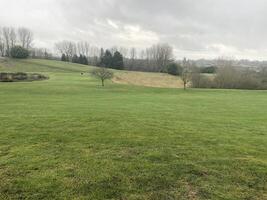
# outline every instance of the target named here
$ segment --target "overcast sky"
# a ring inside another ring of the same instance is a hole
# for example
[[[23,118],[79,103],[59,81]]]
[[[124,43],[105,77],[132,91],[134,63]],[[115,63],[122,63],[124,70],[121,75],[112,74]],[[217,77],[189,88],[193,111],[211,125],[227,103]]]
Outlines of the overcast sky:
[[[232,56],[236,58],[242,58],[267,60],[267,4],[266,0],[93,0],[0,0],[1,9],[0,14],[0,26],[24,26],[32,30],[35,36],[35,46],[53,49],[55,41],[66,40],[78,41],[83,40],[89,41],[91,44],[105,47],[118,46],[142,48],[149,46],[155,43],[168,43],[175,48],[175,56],[179,59],[185,56],[192,59],[203,58],[215,58],[219,56]]]

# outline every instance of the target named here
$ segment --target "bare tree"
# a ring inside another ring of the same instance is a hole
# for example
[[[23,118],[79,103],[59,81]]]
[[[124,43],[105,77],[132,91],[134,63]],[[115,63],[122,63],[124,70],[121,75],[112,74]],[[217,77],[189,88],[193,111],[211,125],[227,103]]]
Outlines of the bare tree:
[[[5,52],[6,56],[9,56],[10,55],[11,43],[11,28],[7,27],[3,27],[2,32],[3,36],[3,40],[5,47]]]
[[[0,29],[0,56],[2,56],[2,58],[5,54],[5,45],[3,37],[3,32],[1,28]]]
[[[89,63],[90,64],[96,66],[98,64],[99,60],[100,50],[99,48],[95,46],[91,46],[89,50],[89,55],[90,55],[88,59]]]
[[[85,41],[80,41],[82,42],[78,42],[77,45],[77,54],[83,55],[87,57],[88,59],[90,55],[89,56],[90,50],[90,45],[89,43]]]
[[[128,55],[128,49],[124,47],[119,47],[119,50],[118,51],[122,54],[123,58],[126,58]]]
[[[190,61],[185,58],[184,59],[182,65],[183,69],[182,73],[181,78],[183,82],[184,90],[186,90],[187,86],[191,79],[191,72],[190,65]]]
[[[16,29],[12,27],[2,27],[0,31],[0,52],[2,56],[10,56],[10,49],[16,45],[20,45],[25,48],[28,49],[31,47],[33,40],[33,34],[29,29],[23,28]]]
[[[24,48],[29,49],[31,47],[33,40],[33,34],[29,29],[22,27],[18,29],[18,37],[20,45]]]
[[[15,46],[16,44],[17,37],[16,32],[14,28],[10,28],[10,40],[11,48]]]
[[[53,55],[48,50],[44,48],[31,48],[31,54],[32,58],[36,58],[47,59],[51,59]]]
[[[15,46],[16,44],[16,33],[14,28],[10,27],[5,27],[2,29],[3,43],[4,43],[6,56],[10,56],[10,52],[11,48]]]
[[[233,66],[234,62],[234,58],[232,57],[219,57],[216,61],[216,66],[219,67],[229,67]]]
[[[135,48],[131,48],[130,50],[129,67],[130,70],[133,69],[134,66],[136,62],[136,49]]]
[[[110,48],[109,51],[110,51],[113,56],[115,52],[118,51],[118,47],[116,46],[114,46]]]
[[[238,77],[240,74],[234,66],[233,68],[233,59],[229,58],[221,57],[222,58],[218,58],[216,64],[218,68],[217,73],[215,80],[217,87],[222,88],[235,88],[237,83],[235,80],[239,78]]]
[[[105,80],[110,79],[112,79],[113,75],[113,72],[109,70],[108,69],[103,67],[100,67],[95,69],[91,72],[94,77],[95,75],[95,77],[100,79],[102,83],[103,88],[104,86],[104,84]]]
[[[139,56],[141,60],[144,60],[145,58],[145,50],[141,50],[140,53],[140,55]]]
[[[64,54],[66,55],[69,61],[70,61],[74,54],[76,54],[76,44],[74,42],[68,41],[63,41],[56,43],[55,46],[56,49],[59,53]]]
[[[120,48],[120,52],[124,55],[125,63],[125,67],[130,70],[145,71],[161,72],[165,72],[168,64],[173,61],[173,51],[172,47],[167,44],[157,44],[148,48],[140,50],[138,55],[136,48],[132,48],[129,50],[124,48]]]
[[[155,57],[156,62],[158,70],[162,72],[163,71],[164,71],[167,65],[171,60],[173,55],[172,54],[173,49],[167,44],[158,44],[154,46],[155,51],[153,56]]]
[[[156,44],[151,47],[146,49],[145,51],[145,55],[146,67],[148,67],[153,71],[162,72],[166,70],[166,66],[172,61],[173,55],[173,48],[167,44]]]
[[[135,60],[137,56],[136,50],[137,49],[133,47],[133,48],[130,49],[130,59]]]

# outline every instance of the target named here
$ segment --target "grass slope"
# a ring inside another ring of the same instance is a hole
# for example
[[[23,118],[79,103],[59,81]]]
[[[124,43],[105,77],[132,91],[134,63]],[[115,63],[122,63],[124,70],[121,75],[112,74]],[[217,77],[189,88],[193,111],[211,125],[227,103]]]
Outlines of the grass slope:
[[[0,83],[0,90],[0,199],[154,199],[234,199],[267,199],[266,181],[267,177],[267,110],[266,103],[267,93],[263,91],[215,90],[189,90],[150,88],[121,85],[109,83],[105,88],[99,87],[100,82],[88,76],[81,76],[78,72],[88,70],[82,66],[43,60],[30,60],[26,61],[12,61],[16,69],[34,72],[44,72],[50,75],[50,80],[28,83]]]
[[[62,72],[84,72],[88,71],[88,66],[77,64],[65,62],[49,60],[35,59],[27,59],[23,60],[15,59],[0,59],[0,71],[11,72]]]
[[[25,72],[41,72],[45,73],[50,72],[88,72],[95,67],[87,66],[71,63],[56,61],[32,59],[24,60],[9,60],[5,61],[5,59],[0,60],[0,71],[11,72],[18,72],[16,71]],[[135,72],[112,70],[116,73],[112,81],[116,83],[123,84],[142,86],[154,87],[165,88],[182,88],[183,86],[181,79],[177,77],[166,74],[160,73],[153,73]]]
[[[180,77],[174,76],[164,73],[152,73],[138,72],[120,71],[116,73],[115,72],[115,77],[113,78],[113,82],[121,84],[135,85],[140,86],[154,87],[163,88],[183,88],[183,83]]]

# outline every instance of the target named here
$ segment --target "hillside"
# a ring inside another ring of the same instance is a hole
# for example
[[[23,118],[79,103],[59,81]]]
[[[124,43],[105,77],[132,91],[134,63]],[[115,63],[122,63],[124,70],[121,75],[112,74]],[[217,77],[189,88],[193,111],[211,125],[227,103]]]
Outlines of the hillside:
[[[90,67],[83,65],[76,64],[65,62],[51,60],[33,59],[27,59],[23,60],[11,59],[4,58],[0,59],[0,71],[11,72],[62,72],[86,72],[90,70]]]
[[[23,60],[5,59],[1,58],[0,61],[0,71],[7,72],[57,72],[72,73],[89,72],[95,67],[71,63],[50,60],[32,59]],[[169,88],[182,88],[181,80],[177,77],[166,74],[160,73],[136,72],[123,71],[113,70],[115,72],[114,77],[112,81],[116,83],[123,84],[152,87]]]

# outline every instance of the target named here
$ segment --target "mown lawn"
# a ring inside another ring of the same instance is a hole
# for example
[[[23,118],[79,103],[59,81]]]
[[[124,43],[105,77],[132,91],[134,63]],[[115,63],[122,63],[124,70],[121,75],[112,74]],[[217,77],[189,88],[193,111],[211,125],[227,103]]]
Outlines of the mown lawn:
[[[27,83],[0,83],[0,199],[130,199],[187,199],[191,200],[204,199],[233,199],[262,200],[267,199],[267,91],[217,90],[191,90],[145,88],[108,83],[103,89],[98,81],[86,75],[81,76],[80,71],[87,71],[87,68],[71,66],[69,72],[61,61],[54,64],[57,68],[53,70],[53,61],[45,67],[44,61],[30,61],[26,71],[43,72],[50,76],[50,80]]]

